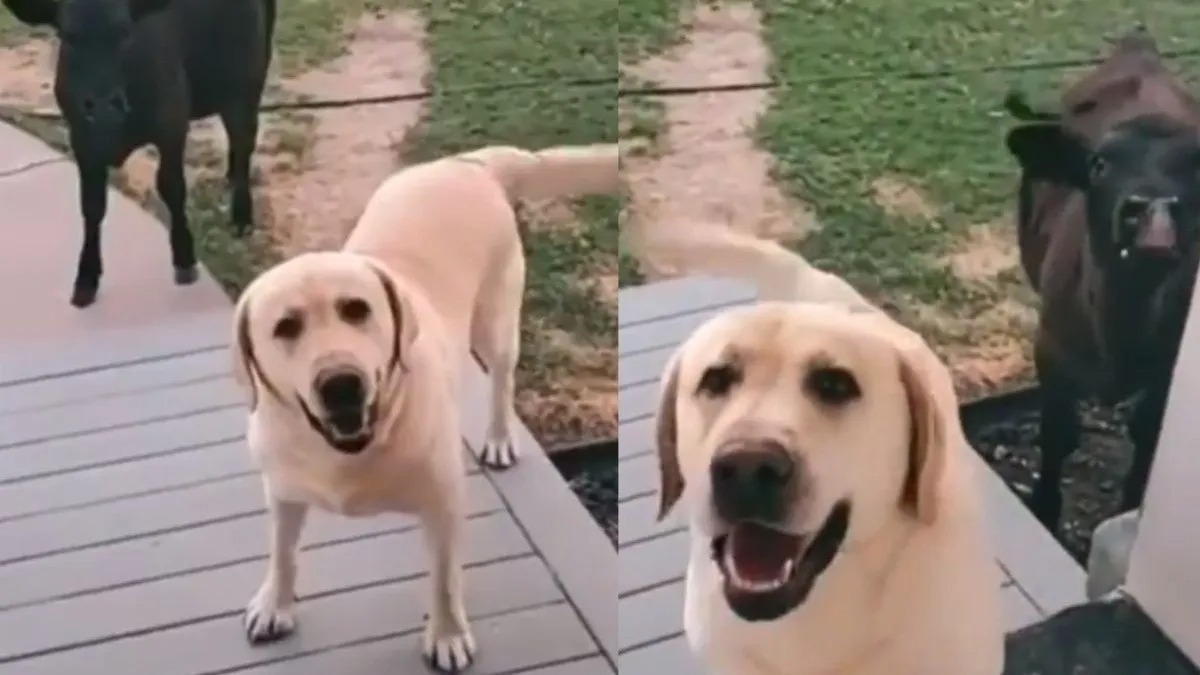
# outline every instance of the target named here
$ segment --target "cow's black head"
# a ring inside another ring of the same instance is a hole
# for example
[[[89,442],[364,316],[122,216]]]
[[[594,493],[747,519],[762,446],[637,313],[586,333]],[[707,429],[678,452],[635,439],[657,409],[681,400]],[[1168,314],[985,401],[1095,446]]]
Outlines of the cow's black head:
[[[129,110],[127,83],[122,62],[136,21],[167,6],[172,0],[1,0],[15,17],[28,25],[53,27],[60,40],[54,89],[57,101],[69,125],[76,152],[98,153],[106,157],[111,156],[120,140]]]
[[[1195,126],[1161,115],[1147,114],[1128,119],[1116,125],[1094,145],[1056,120],[1024,124],[1008,132],[1007,145],[1020,164],[1026,178],[1076,188],[1086,194],[1089,246],[1097,264],[1114,271],[1126,268],[1169,268],[1193,254],[1200,231],[1200,133]]]

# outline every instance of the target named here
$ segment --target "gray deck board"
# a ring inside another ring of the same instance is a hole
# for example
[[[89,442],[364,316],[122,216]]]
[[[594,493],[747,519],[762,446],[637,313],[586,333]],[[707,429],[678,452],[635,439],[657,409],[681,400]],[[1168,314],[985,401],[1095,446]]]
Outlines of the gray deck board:
[[[688,651],[682,633],[683,575],[686,567],[688,535],[677,512],[657,523],[657,461],[653,453],[653,419],[658,396],[658,379],[675,347],[693,330],[726,307],[753,300],[743,284],[703,279],[685,279],[622,290],[619,299],[621,327],[619,397],[620,568],[618,577],[620,637],[619,671],[624,675],[697,675],[704,672]],[[1030,624],[1066,606],[1083,601],[1083,572],[1040,526],[1001,480],[979,460],[989,527],[998,556],[996,571],[1006,620],[1010,630]]]
[[[192,675],[223,673],[425,673],[417,653],[428,584],[423,537],[414,518],[400,515],[350,519],[314,511],[301,542],[299,633],[280,644],[255,649],[244,644],[240,613],[265,572],[267,526],[259,478],[244,447],[246,416],[240,393],[229,375],[227,313],[223,323],[208,315],[140,332],[117,331],[54,347],[67,356],[56,362],[50,349],[5,347],[0,358],[0,672],[46,675]],[[466,374],[463,419],[468,458],[467,603],[482,651],[474,673],[612,674],[616,655],[616,553],[523,426],[518,427],[525,460],[512,471],[482,473],[468,448],[478,446],[484,434],[486,385],[482,375],[472,367]]]
[[[19,350],[0,350],[0,386],[4,387],[89,371],[118,369],[124,366],[169,358],[212,349],[228,344],[231,334],[231,310],[208,311],[155,325],[110,329],[86,333],[86,340],[74,336],[36,345],[22,344]]]

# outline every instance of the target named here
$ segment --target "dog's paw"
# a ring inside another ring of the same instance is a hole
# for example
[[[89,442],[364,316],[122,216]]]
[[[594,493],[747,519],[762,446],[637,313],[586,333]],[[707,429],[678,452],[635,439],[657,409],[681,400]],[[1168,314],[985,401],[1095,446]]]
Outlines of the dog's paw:
[[[468,628],[458,632],[438,631],[433,621],[426,624],[423,642],[423,654],[426,661],[433,670],[444,673],[460,673],[465,671],[474,661],[477,646]]]
[[[260,591],[248,605],[244,615],[244,624],[247,640],[253,645],[268,643],[280,640],[294,632],[296,625],[293,607],[280,607],[275,603],[266,600],[271,595]]]
[[[511,438],[499,439],[501,440],[489,439],[484,443],[480,456],[480,460],[483,465],[493,469],[506,469],[512,467],[518,460],[519,454]]]

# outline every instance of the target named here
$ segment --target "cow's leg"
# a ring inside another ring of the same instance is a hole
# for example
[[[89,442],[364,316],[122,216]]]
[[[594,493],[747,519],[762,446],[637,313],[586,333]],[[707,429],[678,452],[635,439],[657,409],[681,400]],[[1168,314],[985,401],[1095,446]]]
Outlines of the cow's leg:
[[[1062,510],[1061,478],[1063,466],[1066,460],[1077,448],[1080,437],[1080,424],[1078,408],[1078,395],[1072,384],[1063,376],[1046,355],[1044,349],[1039,346],[1035,350],[1035,360],[1042,396],[1039,443],[1041,457],[1040,470],[1034,484],[1030,501],[1030,507],[1036,517],[1052,532],[1057,532]]]
[[[258,96],[253,96],[235,102],[220,114],[228,141],[227,176],[230,189],[230,216],[236,235],[243,236],[253,228],[253,205],[251,187],[251,158],[256,145],[258,130]]]
[[[187,135],[187,123],[185,119],[182,129],[174,129],[158,143],[160,158],[157,173],[157,188],[160,196],[167,208],[170,217],[169,238],[175,283],[181,285],[192,284],[199,278],[193,240],[189,228],[186,210],[186,184],[184,166]]]
[[[70,303],[80,308],[90,306],[95,300],[102,274],[101,237],[101,224],[107,212],[107,167],[104,163],[79,160],[77,166],[79,181],[79,195],[83,226],[83,238]]]
[[[1170,377],[1165,377],[1161,385],[1148,387],[1135,409],[1129,424],[1129,432],[1134,448],[1132,461],[1124,482],[1121,508],[1122,512],[1138,508],[1142,503],[1150,470],[1157,450],[1170,382]]]

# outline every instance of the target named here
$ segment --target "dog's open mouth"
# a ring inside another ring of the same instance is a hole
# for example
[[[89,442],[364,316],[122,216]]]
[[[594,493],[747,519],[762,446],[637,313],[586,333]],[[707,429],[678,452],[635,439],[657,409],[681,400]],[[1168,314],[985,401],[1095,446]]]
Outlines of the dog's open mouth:
[[[311,428],[324,438],[329,445],[340,452],[347,454],[358,454],[370,445],[374,437],[373,431],[375,412],[373,404],[365,410],[343,410],[331,411],[325,419],[318,418],[309,408],[301,396],[297,398]]]
[[[845,538],[849,523],[850,504],[841,500],[834,507],[819,530],[812,536],[797,535],[754,522],[739,522],[728,532],[712,539],[712,553],[724,580],[724,594],[731,610],[746,621],[768,621],[780,618],[804,602],[820,574],[829,566]]]

